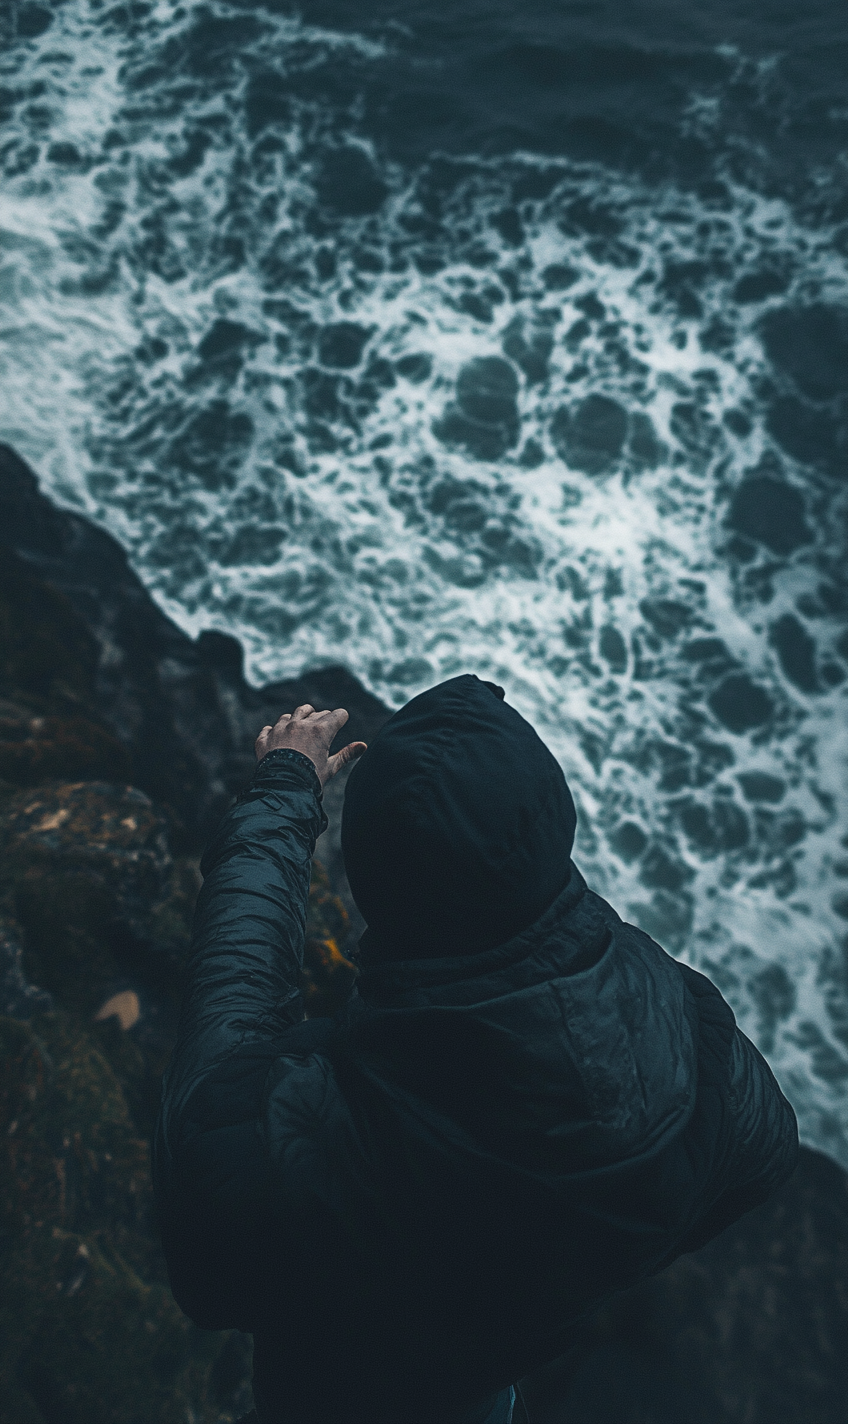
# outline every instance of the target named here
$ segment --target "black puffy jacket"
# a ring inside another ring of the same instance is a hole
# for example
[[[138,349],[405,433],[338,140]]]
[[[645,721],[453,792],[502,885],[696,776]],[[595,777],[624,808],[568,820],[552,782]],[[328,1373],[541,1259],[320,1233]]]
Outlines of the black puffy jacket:
[[[347,1008],[334,1019],[304,1020],[299,988],[312,851],[325,819],[313,764],[295,751],[276,751],[267,756],[207,850],[179,1042],[166,1077],[154,1153],[154,1180],[173,1293],[188,1315],[206,1329],[238,1328],[254,1335],[254,1391],[261,1424],[471,1424],[485,1417],[497,1391],[567,1349],[576,1321],[604,1299],[708,1240],[789,1176],[798,1152],[795,1117],[762,1057],[736,1026],[731,1010],[708,979],[670,957],[642,931],[623,923],[566,858],[563,887],[535,922],[495,947],[407,958],[369,955]]]

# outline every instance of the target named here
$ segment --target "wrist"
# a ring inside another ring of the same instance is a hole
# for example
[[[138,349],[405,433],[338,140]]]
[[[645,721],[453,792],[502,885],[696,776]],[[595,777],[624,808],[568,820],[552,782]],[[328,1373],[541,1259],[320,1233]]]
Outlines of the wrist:
[[[257,764],[253,776],[254,784],[258,779],[260,774],[278,765],[300,766],[308,773],[318,800],[322,799],[323,787],[314,762],[304,753],[294,748],[286,747],[276,747],[266,753]]]

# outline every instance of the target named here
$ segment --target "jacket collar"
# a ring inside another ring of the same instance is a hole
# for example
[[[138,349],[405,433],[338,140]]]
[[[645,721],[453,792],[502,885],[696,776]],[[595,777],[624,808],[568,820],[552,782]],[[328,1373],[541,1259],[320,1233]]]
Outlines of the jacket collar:
[[[465,956],[429,957],[412,960],[384,959],[369,963],[367,957],[371,947],[367,930],[359,944],[366,954],[366,960],[361,964],[355,992],[369,1004],[384,1003],[388,1000],[415,990],[435,987],[483,977],[516,963],[530,955],[560,920],[576,906],[586,893],[586,882],[572,861],[568,881],[558,896],[539,919],[511,939],[488,950]]]

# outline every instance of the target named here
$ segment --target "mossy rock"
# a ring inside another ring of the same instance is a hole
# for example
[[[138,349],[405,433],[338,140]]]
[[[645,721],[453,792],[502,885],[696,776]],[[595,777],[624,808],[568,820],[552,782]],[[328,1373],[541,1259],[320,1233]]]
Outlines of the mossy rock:
[[[332,1017],[342,1008],[348,997],[359,972],[358,968],[343,956],[334,938],[316,938],[308,937],[305,945],[304,962],[300,978],[300,985],[306,1017]]]
[[[22,921],[27,943],[26,974],[51,990],[61,1009],[39,1012],[37,999],[28,1020],[0,1019],[0,1385],[4,1424],[147,1424],[151,1420],[224,1424],[250,1407],[245,1337],[197,1331],[172,1301],[154,1218],[149,1152],[163,1069],[174,1040],[191,914],[200,882],[196,861],[169,857],[166,822],[148,799],[131,788],[97,783],[65,783],[13,794],[0,815],[4,860],[0,885]],[[319,863],[313,871],[302,987],[307,1015],[333,1014],[342,1006],[358,971],[337,949],[349,933],[347,915]],[[120,952],[120,928],[138,936],[140,960],[159,959],[171,967],[157,982],[156,1029],[122,1029],[116,1019],[93,1019],[127,959]]]
[[[71,864],[124,880],[130,874],[137,894],[161,894],[161,874],[170,860],[166,836],[168,823],[145,794],[130,786],[95,782],[65,782],[18,794],[4,809],[2,825],[4,851],[14,875],[35,861],[62,869]]]
[[[167,922],[167,903],[174,891],[173,864],[168,850],[165,819],[144,794],[130,787],[95,782],[63,783],[18,793],[6,803],[0,816],[0,896],[25,931],[25,970],[28,978],[56,995],[62,1006],[87,1016],[93,1016],[112,986],[118,969],[150,958],[150,951],[163,951],[162,932],[177,933]]]
[[[5,1187],[0,1205],[3,1239],[22,1243],[44,1226],[77,1232],[108,1230],[111,1239],[136,1268],[166,1278],[154,1226],[148,1143],[137,1135],[118,1077],[85,1031],[66,1013],[53,1012],[35,1017],[30,1024],[0,1018],[0,1051],[3,1066],[1,1108],[4,1125],[2,1143]]]
[[[11,786],[24,787],[36,786],[48,780],[96,778],[102,780],[124,780],[129,774],[130,759],[126,750],[110,732],[89,717],[77,715],[46,715],[34,708],[8,705],[0,710],[0,778]]]
[[[5,1356],[3,1372],[12,1401],[17,1397],[16,1413],[3,1413],[8,1424],[149,1424],[152,1419],[167,1424],[220,1420],[220,1410],[209,1397],[208,1378],[221,1344],[218,1336],[198,1331],[177,1308],[165,1284],[147,1284],[101,1238],[54,1230],[41,1232],[8,1261],[4,1275],[5,1298],[23,1307],[30,1328],[22,1338],[18,1320],[4,1322]]]
[[[39,987],[28,982],[23,968],[23,933],[20,925],[8,914],[0,912],[0,1016],[9,1016],[16,1019],[26,1019],[39,1012],[44,1012],[54,1007],[51,995]]]
[[[299,980],[306,1017],[331,1017],[340,1010],[348,997],[360,970],[340,952],[339,945],[344,943],[349,933],[349,918],[342,902],[332,891],[327,873],[319,861],[313,861],[303,966]]]
[[[350,928],[349,916],[340,897],[333,892],[327,872],[322,863],[316,859],[312,864],[307,922],[307,937],[333,937],[339,944],[344,943]]]
[[[147,1141],[137,1135],[119,1080],[93,1040],[68,1014],[57,1012],[37,1016],[30,1024],[0,1018],[0,1387],[4,1424],[138,1424],[222,1420],[220,1401],[215,1398],[213,1365],[230,1337],[199,1331],[180,1313],[170,1294],[154,1221]]]
[[[96,703],[95,683],[99,658],[97,643],[68,599],[62,594],[41,581],[20,557],[7,547],[0,565],[0,687],[60,701],[71,708],[83,705],[91,709]]]

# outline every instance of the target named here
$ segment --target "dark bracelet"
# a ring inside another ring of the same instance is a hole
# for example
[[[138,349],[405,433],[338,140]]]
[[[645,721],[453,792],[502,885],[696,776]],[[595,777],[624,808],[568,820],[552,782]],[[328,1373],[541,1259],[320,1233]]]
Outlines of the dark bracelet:
[[[254,770],[254,781],[269,762],[279,761],[292,762],[296,765],[301,765],[311,773],[317,785],[314,789],[319,802],[322,800],[323,790],[315,765],[310,758],[296,749],[282,747],[284,748],[274,748],[261,759]]]

